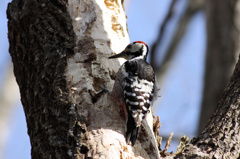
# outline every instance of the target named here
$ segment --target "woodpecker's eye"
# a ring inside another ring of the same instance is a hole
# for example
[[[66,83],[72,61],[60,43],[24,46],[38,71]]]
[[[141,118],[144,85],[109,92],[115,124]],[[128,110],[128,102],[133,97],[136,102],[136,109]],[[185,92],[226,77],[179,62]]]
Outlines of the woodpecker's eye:
[[[128,45],[127,47],[128,49],[131,48],[131,45]]]

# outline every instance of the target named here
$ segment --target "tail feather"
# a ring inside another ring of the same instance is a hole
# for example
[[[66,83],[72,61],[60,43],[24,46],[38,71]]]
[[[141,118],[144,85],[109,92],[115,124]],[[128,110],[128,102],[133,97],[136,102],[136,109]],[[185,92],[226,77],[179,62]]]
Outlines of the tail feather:
[[[127,125],[127,129],[126,136],[127,142],[128,144],[130,140],[132,144],[133,147],[135,143],[137,138],[138,134],[139,127],[136,127],[133,117],[130,115],[128,117]]]

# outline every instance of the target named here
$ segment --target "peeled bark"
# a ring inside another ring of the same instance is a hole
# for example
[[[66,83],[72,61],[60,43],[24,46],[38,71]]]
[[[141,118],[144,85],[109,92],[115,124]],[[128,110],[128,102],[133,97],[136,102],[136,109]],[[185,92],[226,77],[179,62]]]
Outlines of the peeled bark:
[[[8,25],[9,31],[10,53],[12,57],[16,79],[20,89],[22,103],[24,108],[32,150],[31,149],[32,158],[128,158],[159,158],[159,154],[154,136],[152,131],[153,123],[152,114],[148,115],[148,123],[144,121],[138,141],[134,147],[126,144],[125,137],[125,131],[126,123],[125,119],[121,116],[122,112],[121,107],[117,106],[111,98],[108,93],[102,93],[102,88],[106,88],[111,91],[114,81],[114,76],[120,65],[119,61],[106,59],[115,52],[120,52],[129,43],[129,39],[126,24],[126,19],[121,0],[110,1],[107,0],[103,1],[99,0],[95,1],[88,0],[76,1],[71,0],[67,1],[60,0],[56,1],[14,0],[8,7],[7,15],[9,20]]]

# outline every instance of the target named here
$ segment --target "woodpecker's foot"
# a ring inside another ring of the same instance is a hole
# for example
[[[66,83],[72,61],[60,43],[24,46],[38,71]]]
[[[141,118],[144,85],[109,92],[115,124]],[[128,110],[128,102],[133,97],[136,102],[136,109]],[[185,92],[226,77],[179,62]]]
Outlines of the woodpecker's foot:
[[[105,93],[109,93],[110,92],[106,87],[106,85],[102,86],[104,87],[100,86],[101,91],[97,94],[101,93],[101,94]]]
[[[90,94],[92,98],[93,103],[95,103],[103,94],[108,93],[110,92],[106,89],[106,86],[103,87],[105,88],[100,87],[102,90],[97,93],[94,93],[94,96],[91,92]]]

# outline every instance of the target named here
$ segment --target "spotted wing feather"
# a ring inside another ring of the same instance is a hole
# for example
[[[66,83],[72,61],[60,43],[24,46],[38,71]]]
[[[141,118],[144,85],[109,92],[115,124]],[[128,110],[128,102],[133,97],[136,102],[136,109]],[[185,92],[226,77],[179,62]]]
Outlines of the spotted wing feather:
[[[135,142],[137,137],[138,129],[140,126],[142,121],[145,117],[150,107],[154,92],[154,78],[154,72],[151,66],[147,62],[143,60],[139,60],[138,62],[134,61],[128,61],[124,64],[125,70],[129,70],[126,72],[128,76],[126,76],[125,80],[126,82],[124,90],[124,98],[126,105],[127,110],[129,115],[128,119],[127,128],[127,139],[129,139],[132,143],[133,146]]]

